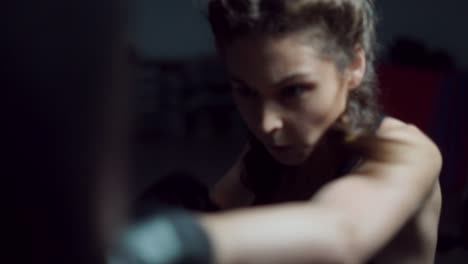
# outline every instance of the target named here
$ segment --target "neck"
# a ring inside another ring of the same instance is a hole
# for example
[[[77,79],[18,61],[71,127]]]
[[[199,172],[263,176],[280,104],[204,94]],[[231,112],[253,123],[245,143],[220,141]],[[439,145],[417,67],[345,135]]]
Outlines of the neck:
[[[312,173],[314,174],[313,177],[318,180],[321,179],[326,180],[337,175],[341,166],[347,157],[348,155],[341,143],[340,144],[335,136],[330,134],[326,134],[323,138],[317,145],[317,146],[306,161],[300,165],[293,168],[293,174],[299,177],[303,177],[310,178]]]

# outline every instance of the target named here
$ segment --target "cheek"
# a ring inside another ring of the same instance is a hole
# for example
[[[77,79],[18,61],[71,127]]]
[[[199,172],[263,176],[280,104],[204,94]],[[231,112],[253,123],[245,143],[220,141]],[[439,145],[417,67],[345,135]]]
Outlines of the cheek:
[[[315,94],[303,101],[295,111],[290,113],[290,122],[297,134],[299,136],[307,138],[315,138],[324,133],[338,118],[344,110],[345,106],[345,95],[341,94],[337,89],[334,93],[329,93]]]
[[[302,107],[304,112],[307,113],[307,117],[309,117],[309,121],[318,125],[323,123],[327,124],[336,120],[339,116],[344,110],[346,106],[346,95],[345,90],[341,87],[333,85],[324,89],[320,90],[315,96],[306,101]]]
[[[332,97],[328,94],[318,94],[313,97],[309,98],[302,103],[300,107],[300,118],[300,122],[306,123],[308,124],[319,125],[327,121],[329,117],[330,112],[332,112],[334,104],[335,103]]]

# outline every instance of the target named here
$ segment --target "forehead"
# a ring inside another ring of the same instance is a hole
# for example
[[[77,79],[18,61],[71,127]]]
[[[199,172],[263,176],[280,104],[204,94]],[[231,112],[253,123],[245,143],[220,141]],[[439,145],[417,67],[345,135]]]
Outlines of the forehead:
[[[229,73],[237,79],[240,79],[246,82],[261,83],[265,85],[269,85],[280,81],[287,76],[298,74],[305,74],[319,76],[323,75],[323,70],[333,62],[322,56],[318,45],[313,41],[309,41],[299,34],[289,34],[284,36],[248,36],[237,40],[227,47],[225,51],[225,59]]]

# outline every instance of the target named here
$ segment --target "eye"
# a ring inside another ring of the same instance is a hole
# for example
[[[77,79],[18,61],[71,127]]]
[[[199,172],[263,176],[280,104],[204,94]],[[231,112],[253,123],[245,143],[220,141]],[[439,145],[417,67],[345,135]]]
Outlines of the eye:
[[[293,98],[298,98],[302,96],[305,93],[312,89],[313,87],[312,85],[300,84],[295,84],[297,85],[292,85],[288,86],[282,90],[280,94],[281,96],[282,97],[286,99]]]

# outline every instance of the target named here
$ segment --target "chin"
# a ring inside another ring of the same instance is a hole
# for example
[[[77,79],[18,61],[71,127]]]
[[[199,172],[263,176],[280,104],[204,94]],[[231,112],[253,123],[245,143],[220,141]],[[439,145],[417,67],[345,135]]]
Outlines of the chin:
[[[271,156],[278,162],[283,165],[288,166],[297,166],[302,164],[307,160],[308,156],[306,153],[300,152],[295,152],[291,151],[290,153],[280,153],[272,151],[270,151]]]

